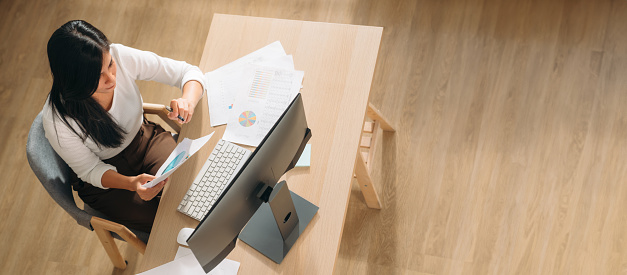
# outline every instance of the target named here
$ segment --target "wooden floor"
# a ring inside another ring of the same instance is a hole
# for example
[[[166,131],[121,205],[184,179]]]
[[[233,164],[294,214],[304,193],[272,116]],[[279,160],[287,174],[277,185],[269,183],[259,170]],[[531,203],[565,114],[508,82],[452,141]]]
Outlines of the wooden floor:
[[[356,186],[352,193],[336,270],[336,274],[627,274],[627,35],[627,1],[555,0],[437,0],[377,1],[373,0],[279,1],[169,1],[93,1],[64,1],[4,0],[0,2],[0,130],[0,173],[4,179],[0,187],[0,274],[134,274],[142,256],[124,243],[122,251],[130,263],[126,271],[114,269],[95,234],[77,225],[46,193],[28,167],[24,151],[28,128],[44,102],[51,83],[45,50],[48,38],[56,27],[71,19],[85,19],[104,31],[113,42],[156,52],[161,55],[198,65],[213,13],[222,13],[379,26],[385,27],[370,100],[397,126],[397,133],[383,135],[374,174],[384,206],[381,211],[367,209]],[[175,89],[151,83],[139,83],[146,102],[166,103],[179,92]]]

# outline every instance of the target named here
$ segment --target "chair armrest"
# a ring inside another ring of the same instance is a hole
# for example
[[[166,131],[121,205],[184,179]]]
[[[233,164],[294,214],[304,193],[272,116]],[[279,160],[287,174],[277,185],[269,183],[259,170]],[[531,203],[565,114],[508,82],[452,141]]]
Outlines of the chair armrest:
[[[125,226],[117,223],[94,216],[91,220],[91,224],[95,231],[99,231],[101,230],[105,232],[115,232],[123,239],[137,249],[140,253],[144,254],[146,249],[146,244],[142,241],[132,232]]]
[[[144,254],[146,249],[146,245],[143,241],[139,240],[135,234],[131,232],[128,228],[120,224],[94,216],[91,220],[91,224],[105,250],[116,268],[123,269],[127,268],[127,264],[114,241],[113,237],[111,233],[114,232],[127,242],[137,249],[142,254]]]
[[[170,120],[167,116],[169,113],[165,107],[166,106],[161,104],[143,103],[143,109],[145,114],[153,114],[157,115],[175,131],[180,134],[182,124],[181,124],[176,121]]]

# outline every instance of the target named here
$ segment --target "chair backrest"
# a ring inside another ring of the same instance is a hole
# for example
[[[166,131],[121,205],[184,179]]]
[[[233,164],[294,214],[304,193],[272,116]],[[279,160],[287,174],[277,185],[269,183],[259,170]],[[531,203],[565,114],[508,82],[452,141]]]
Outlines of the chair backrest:
[[[85,205],[85,210],[80,209],[75,203],[71,188],[70,178],[72,173],[71,169],[54,150],[45,136],[42,120],[42,113],[39,113],[33,122],[29,132],[26,151],[29,164],[34,173],[46,190],[54,200],[59,205],[82,226],[90,230],[93,230],[90,223],[92,216],[108,219],[105,215]],[[136,234],[138,238],[145,242],[148,240],[148,233],[131,229],[132,232]],[[117,234],[113,234],[116,238],[121,239]]]
[[[70,183],[71,169],[54,150],[46,138],[42,122],[42,114],[40,113],[35,119],[30,129],[26,148],[27,158],[31,168],[50,196],[69,214],[81,225],[91,230],[90,222],[92,215],[79,208],[76,204],[73,197]]]

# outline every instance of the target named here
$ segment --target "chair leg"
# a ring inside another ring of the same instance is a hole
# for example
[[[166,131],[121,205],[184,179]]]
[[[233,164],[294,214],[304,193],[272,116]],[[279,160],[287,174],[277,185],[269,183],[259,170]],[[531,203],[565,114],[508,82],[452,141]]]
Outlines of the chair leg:
[[[110,232],[99,227],[95,225],[92,220],[92,225],[99,239],[112,262],[115,267],[119,269],[126,269],[127,265],[118,248],[114,241],[113,237]]]
[[[111,232],[114,232],[127,242],[137,249],[140,253],[144,254],[146,249],[146,244],[140,240],[125,226],[97,217],[92,217],[91,224],[99,239],[115,267],[121,269],[125,269],[127,265],[118,248],[113,239]]]

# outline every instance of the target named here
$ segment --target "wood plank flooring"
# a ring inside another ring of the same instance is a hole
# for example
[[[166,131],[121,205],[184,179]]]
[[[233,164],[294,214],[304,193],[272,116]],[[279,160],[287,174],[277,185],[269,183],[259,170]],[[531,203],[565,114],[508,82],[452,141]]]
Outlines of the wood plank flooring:
[[[76,224],[45,192],[28,166],[25,154],[25,143],[30,124],[41,108],[51,84],[45,49],[50,34],[69,19],[85,19],[101,29],[113,41],[198,65],[213,13],[220,13],[379,26],[385,27],[370,99],[396,126],[396,134],[381,134],[373,175],[385,209],[367,210],[357,186],[353,187],[335,274],[627,274],[627,132],[627,18],[627,0],[538,0],[518,1],[496,0],[434,0],[242,1],[147,1],[78,1],[0,1],[0,130],[0,173],[4,179],[0,184],[0,274],[134,274],[142,256],[124,243],[119,243],[130,266],[125,270],[116,270],[94,234]],[[145,102],[166,103],[180,92],[174,88],[143,82],[139,84]]]

